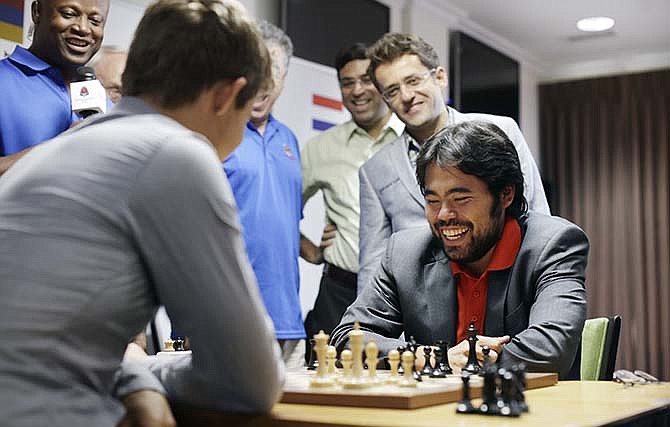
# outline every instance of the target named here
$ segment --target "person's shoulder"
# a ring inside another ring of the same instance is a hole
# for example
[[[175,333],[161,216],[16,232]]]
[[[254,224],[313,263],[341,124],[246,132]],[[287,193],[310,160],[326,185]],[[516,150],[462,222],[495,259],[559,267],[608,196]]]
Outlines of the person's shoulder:
[[[480,120],[492,123],[499,127],[509,135],[518,128],[518,125],[513,118],[505,116],[482,113],[462,113],[454,109],[450,109],[450,112],[455,115],[455,122],[457,123],[467,121]]]
[[[427,224],[416,227],[400,230],[392,234],[390,239],[392,243],[393,252],[398,254],[410,256],[414,255],[423,256],[426,250],[430,247],[433,240],[433,235],[428,224]]]
[[[518,221],[524,231],[524,235],[539,240],[549,240],[560,234],[573,234],[586,236],[585,232],[577,225],[562,217],[549,215],[533,211],[529,211]]]
[[[352,132],[355,125],[352,120],[333,126],[323,131],[309,139],[306,143],[306,146],[329,144],[338,143],[349,134]]]

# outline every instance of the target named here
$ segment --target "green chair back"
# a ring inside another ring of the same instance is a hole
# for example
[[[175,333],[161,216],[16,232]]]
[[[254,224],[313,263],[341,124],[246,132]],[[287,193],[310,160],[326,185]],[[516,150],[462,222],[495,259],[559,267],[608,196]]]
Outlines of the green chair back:
[[[612,380],[612,377],[616,360],[621,324],[621,317],[617,315],[608,318],[606,317],[595,318],[586,320],[582,334],[580,376],[581,380]]]

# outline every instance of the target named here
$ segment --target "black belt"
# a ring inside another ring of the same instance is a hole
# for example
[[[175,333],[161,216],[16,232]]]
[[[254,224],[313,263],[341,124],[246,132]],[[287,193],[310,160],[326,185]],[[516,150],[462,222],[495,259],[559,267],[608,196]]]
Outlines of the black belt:
[[[357,286],[357,274],[343,269],[336,266],[332,264],[326,262],[324,267],[323,274],[328,277],[334,280],[342,283],[354,288]]]

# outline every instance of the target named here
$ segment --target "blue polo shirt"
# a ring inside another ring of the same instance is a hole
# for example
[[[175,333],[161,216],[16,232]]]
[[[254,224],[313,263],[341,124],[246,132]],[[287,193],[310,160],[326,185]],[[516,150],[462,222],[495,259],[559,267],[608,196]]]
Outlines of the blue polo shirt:
[[[245,241],[249,258],[254,271],[268,312],[273,321],[278,339],[299,339],[305,337],[299,294],[299,223],[302,217],[302,185],[299,146],[294,133],[271,115],[266,125],[265,134],[261,135],[252,123],[248,121],[242,144],[224,161],[223,166],[233,191],[239,211]]]
[[[72,112],[70,95],[59,69],[48,64],[18,45],[10,56],[0,61],[0,156],[11,155],[52,138],[69,128],[79,118]]]

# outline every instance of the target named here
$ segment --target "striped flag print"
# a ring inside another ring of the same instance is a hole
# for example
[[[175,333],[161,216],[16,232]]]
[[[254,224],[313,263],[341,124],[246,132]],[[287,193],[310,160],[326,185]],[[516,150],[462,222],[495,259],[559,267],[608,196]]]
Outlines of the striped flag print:
[[[0,0],[0,38],[18,43],[22,43],[23,33],[23,16],[24,0]]]
[[[343,107],[342,102],[336,99],[331,98],[316,94],[313,94],[312,99],[312,103],[314,106],[318,106],[338,111],[342,111]],[[335,124],[321,119],[313,118],[312,121],[312,130],[323,131],[335,125]]]

